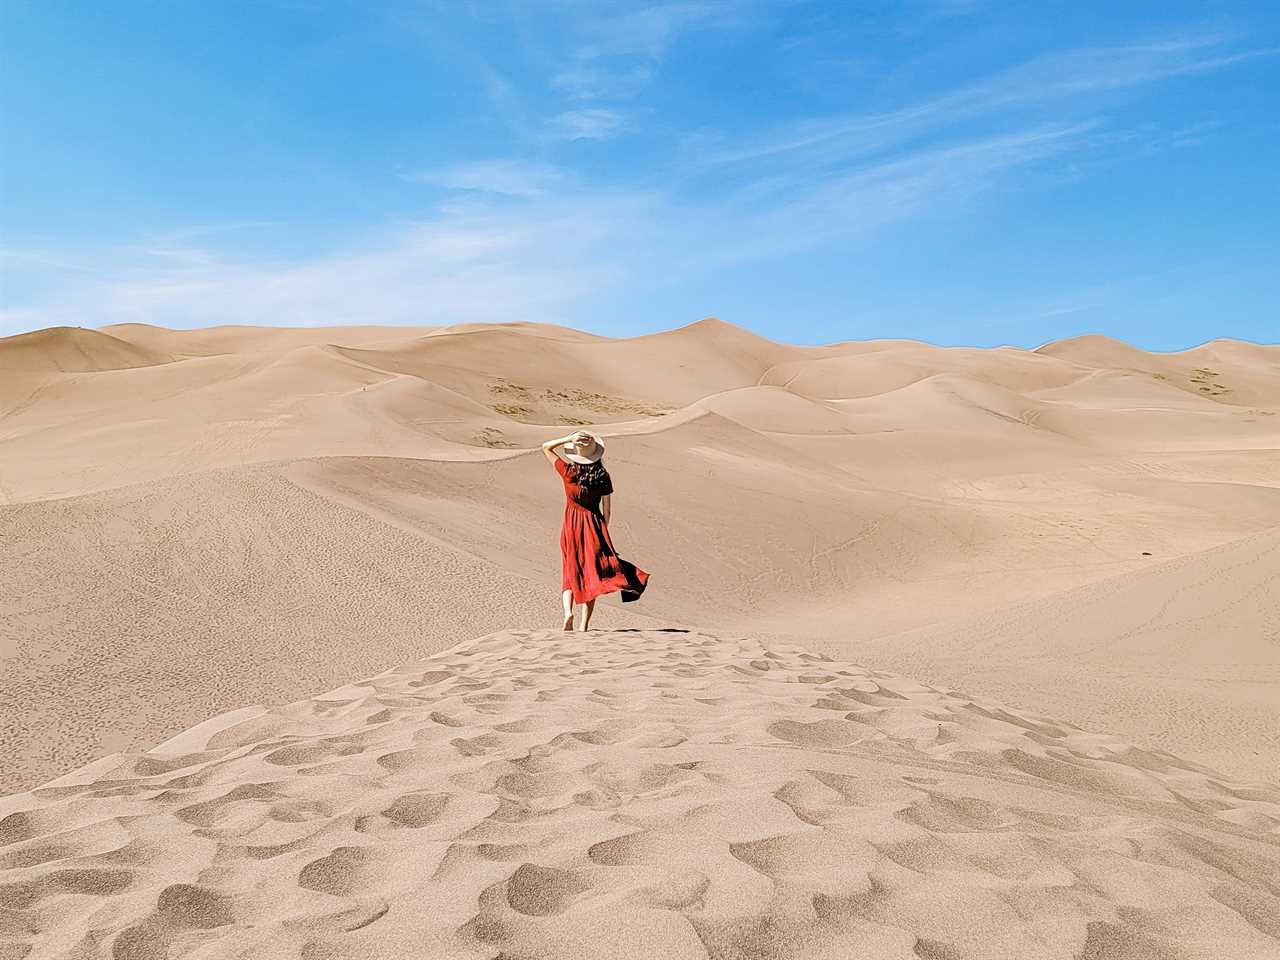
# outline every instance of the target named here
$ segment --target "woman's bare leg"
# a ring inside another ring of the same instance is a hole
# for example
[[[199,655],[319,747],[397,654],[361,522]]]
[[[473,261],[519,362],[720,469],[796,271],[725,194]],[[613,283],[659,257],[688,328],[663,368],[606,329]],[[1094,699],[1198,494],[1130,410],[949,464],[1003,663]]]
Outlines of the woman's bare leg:
[[[573,629],[574,613],[573,608],[572,593],[569,589],[562,592],[562,600],[564,617],[562,630],[569,631]]]
[[[580,629],[585,632],[588,629],[591,616],[594,609],[595,602],[595,598],[593,598],[583,605],[583,611],[582,623]]]

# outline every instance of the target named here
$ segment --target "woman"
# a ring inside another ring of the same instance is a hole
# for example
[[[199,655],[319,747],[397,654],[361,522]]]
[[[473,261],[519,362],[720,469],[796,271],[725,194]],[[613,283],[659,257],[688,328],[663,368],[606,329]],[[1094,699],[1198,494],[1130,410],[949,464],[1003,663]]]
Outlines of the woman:
[[[584,431],[542,443],[542,451],[562,478],[567,499],[561,533],[563,630],[573,630],[575,607],[583,609],[579,630],[587,630],[597,595],[621,590],[623,602],[639,599],[650,575],[617,556],[608,533],[613,488],[610,477],[602,462],[604,442],[598,435]]]

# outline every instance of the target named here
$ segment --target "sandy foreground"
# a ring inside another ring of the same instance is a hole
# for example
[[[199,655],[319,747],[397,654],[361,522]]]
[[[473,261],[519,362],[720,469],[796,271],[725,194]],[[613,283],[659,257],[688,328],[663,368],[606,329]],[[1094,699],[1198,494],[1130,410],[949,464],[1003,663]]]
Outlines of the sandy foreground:
[[[502,957],[1265,958],[1280,948],[1280,787],[1233,781],[1159,751],[793,648],[766,648],[752,640],[677,629],[597,632],[508,631],[465,642],[426,660],[283,707],[243,709],[206,722],[148,752],[107,758],[30,793],[0,801],[0,894],[9,956],[220,957]]]
[[[1097,336],[1027,350],[943,348],[903,340],[789,347],[709,319],[666,333],[621,340],[528,323],[441,328],[57,328],[0,341],[0,793],[0,957],[347,956],[572,957],[1277,957],[1280,944],[1280,347],[1220,340],[1179,354],[1152,354]],[[555,632],[561,488],[535,446],[582,423],[604,434],[615,485],[613,540],[654,578],[640,604],[601,603],[589,635]]]

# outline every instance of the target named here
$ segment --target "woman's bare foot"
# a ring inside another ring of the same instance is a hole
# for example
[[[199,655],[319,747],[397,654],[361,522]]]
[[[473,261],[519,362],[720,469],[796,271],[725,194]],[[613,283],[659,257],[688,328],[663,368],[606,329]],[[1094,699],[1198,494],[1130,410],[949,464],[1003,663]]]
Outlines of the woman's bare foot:
[[[568,590],[562,591],[563,625],[563,631],[572,631],[574,623],[574,605],[572,601],[572,593]]]

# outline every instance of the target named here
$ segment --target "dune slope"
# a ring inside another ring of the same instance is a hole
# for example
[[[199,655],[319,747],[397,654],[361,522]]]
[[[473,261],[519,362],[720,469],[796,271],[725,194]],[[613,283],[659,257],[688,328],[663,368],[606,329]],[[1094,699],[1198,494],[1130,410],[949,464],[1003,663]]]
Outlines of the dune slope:
[[[111,751],[143,748],[213,714],[249,703],[291,699],[385,667],[388,661],[430,654],[449,631],[485,632],[528,618],[530,609],[555,610],[556,572],[544,563],[545,576],[505,568],[443,539],[395,526],[302,487],[272,469],[258,467],[174,479],[86,497],[0,509],[0,538],[6,587],[0,600],[0,792],[31,786]],[[642,612],[601,613],[620,625],[653,623]]]
[[[1105,336],[1088,335],[1049,343],[1036,349],[1037,354],[1097,369],[1138,371],[1187,393],[1228,405],[1265,405],[1274,403],[1277,383],[1280,379],[1280,347],[1220,339],[1185,351],[1173,353],[1150,353]]]
[[[57,327],[0,338],[0,370],[39,373],[51,372],[78,373],[135,368],[171,362],[175,359],[164,352],[141,346],[96,330],[74,327]]]
[[[210,715],[248,703],[298,699],[350,676],[439,649],[459,635],[556,619],[560,488],[534,446],[585,421],[607,436],[616,485],[614,539],[656,578],[643,603],[624,610],[602,602],[598,625],[665,623],[734,631],[899,668],[918,648],[878,640],[927,629],[937,656],[983,646],[946,631],[985,615],[1193,555],[1280,525],[1280,377],[1269,377],[1277,348],[1222,340],[1183,354],[1148,354],[1114,342],[1050,345],[1038,351],[947,349],[906,341],[790,347],[712,319],[654,335],[619,340],[547,325],[501,324],[443,328],[218,328],[185,332],[131,324],[100,331],[45,331],[30,342],[83,336],[162,361],[113,369],[57,370],[34,353],[0,378],[0,565],[10,574],[0,595],[0,766],[4,788],[28,787],[113,749],[142,747]],[[1243,775],[1280,761],[1280,749],[1262,735],[1258,700],[1280,695],[1266,671],[1205,676],[1153,669],[1110,716],[1098,712],[1111,667],[1095,663],[1096,685],[1065,657],[1052,686],[1054,712],[1082,725],[1110,728]],[[1059,657],[1067,638],[1019,647],[1017,658],[970,657],[964,672],[933,674],[1034,707],[1037,685],[1015,690],[1022,660]],[[1166,365],[1190,362],[1252,387],[1256,406],[1208,397],[1155,375]],[[1116,645],[1117,672],[1144,669],[1160,639]],[[1197,724],[1171,723],[1164,703],[1189,689]],[[1231,595],[1226,581],[1209,580],[1209,597]],[[1008,639],[996,624],[983,628],[997,647]]]
[[[1080,958],[1267,958],[1280,946],[1280,788],[1238,782],[1120,740],[798,650],[685,631],[647,630],[578,635],[549,631],[508,631],[456,645],[441,654],[285,707],[247,709],[206,722],[149,752],[114,756],[37,790],[0,801],[0,860],[10,948],[33,958],[104,953],[127,960],[208,951],[248,958],[395,956],[683,957]]]
[[[1091,336],[1026,350],[945,348],[907,341],[788,346],[713,319],[629,340],[528,323],[418,328],[49,330],[0,341],[0,785],[0,925],[0,958],[341,957],[623,957],[1181,960],[1280,956],[1280,348],[1225,340],[1166,355]],[[561,485],[536,446],[585,423],[607,436],[615,545],[653,576],[640,604],[603,599],[588,634],[533,628],[559,623]]]
[[[1280,687],[1280,527],[1242,540],[1011,607],[872,641],[860,649],[860,655],[917,677],[978,692],[1051,714],[1064,709],[1087,726],[1158,744],[1255,777],[1274,779],[1280,744],[1277,692]],[[1003,676],[980,665],[995,662],[1010,666]]]

